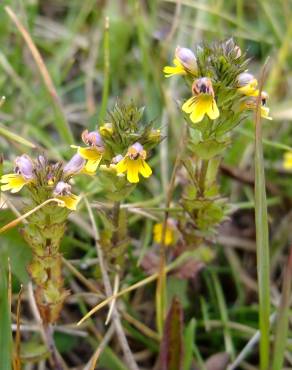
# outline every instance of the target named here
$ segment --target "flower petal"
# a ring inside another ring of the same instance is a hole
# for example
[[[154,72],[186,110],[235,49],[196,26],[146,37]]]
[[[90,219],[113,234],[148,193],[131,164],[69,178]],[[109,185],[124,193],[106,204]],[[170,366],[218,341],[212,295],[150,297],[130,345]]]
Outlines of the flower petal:
[[[192,107],[192,111],[190,117],[190,118],[193,123],[197,123],[201,121],[204,117],[205,113],[209,110],[211,105],[212,105],[212,100],[213,98],[209,95],[208,95],[203,94],[196,97],[195,98],[194,103]]]
[[[70,210],[75,211],[77,207],[78,202],[80,201],[80,197],[73,194],[69,194],[71,195],[57,196],[57,199],[59,199],[64,202],[64,205],[62,205],[60,204],[59,206],[68,208]]]
[[[215,100],[213,97],[212,102],[212,103],[209,107],[207,111],[207,116],[208,114],[209,118],[213,120],[218,118],[219,116],[219,111]]]
[[[116,164],[116,169],[117,173],[123,173],[127,171],[127,164],[129,160],[126,156],[125,158],[121,160],[121,161]]]
[[[25,178],[18,174],[5,174],[7,175],[3,175],[0,180],[0,183],[5,184],[1,186],[1,190],[3,191],[7,191],[10,190],[12,194],[13,193],[19,192],[25,184],[26,185],[29,181],[25,179]]]
[[[101,155],[98,159],[94,160],[88,160],[85,166],[85,172],[91,174],[91,173],[95,173],[96,170],[102,158],[102,156]]]
[[[140,159],[139,171],[141,175],[145,178],[146,178],[150,177],[152,173],[152,169],[150,167],[146,162],[144,159]]]
[[[165,66],[163,69],[164,74],[165,72],[165,77],[168,77],[166,78],[176,75],[184,75],[187,73],[184,68],[183,66],[177,58],[176,57],[173,61],[174,66]]]
[[[78,147],[78,154],[85,159],[90,160],[100,160],[102,156],[102,152],[95,147],[88,147],[86,148],[82,147]]]
[[[283,168],[287,170],[292,170],[292,152],[286,152],[284,155]]]
[[[155,224],[155,225],[153,229],[153,238],[155,242],[159,244],[162,243],[163,224],[163,223]],[[164,244],[167,246],[171,245],[174,241],[174,230],[167,225],[166,226],[164,241]]]
[[[261,117],[269,120],[272,120],[272,117],[269,116],[269,108],[264,106],[261,106]]]
[[[247,84],[243,86],[238,88],[238,91],[242,94],[248,96],[258,96],[259,91],[257,88],[258,83],[256,79],[254,79]]]
[[[138,160],[132,160],[128,159],[127,164],[127,180],[131,183],[138,183],[139,181],[139,168],[140,168]]]

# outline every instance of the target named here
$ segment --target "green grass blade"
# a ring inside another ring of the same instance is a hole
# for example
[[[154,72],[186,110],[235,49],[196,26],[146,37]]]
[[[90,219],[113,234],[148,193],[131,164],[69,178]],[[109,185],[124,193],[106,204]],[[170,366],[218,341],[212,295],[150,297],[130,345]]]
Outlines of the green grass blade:
[[[255,139],[255,157],[254,161],[255,169],[255,213],[256,235],[257,265],[258,284],[259,304],[259,318],[260,340],[260,370],[268,370],[269,366],[269,338],[270,324],[269,320],[270,312],[270,267],[269,244],[269,235],[268,222],[265,178],[263,153],[262,132],[260,113],[260,95],[258,98],[256,110]],[[264,73],[265,69],[264,68],[260,84],[260,93],[262,89]]]
[[[228,324],[229,319],[228,317],[228,313],[224,296],[220,282],[216,273],[217,272],[211,271],[211,276],[213,285],[215,289],[216,296],[219,308],[221,319],[223,326],[224,337],[225,347],[226,352],[232,357],[230,358],[234,358],[234,348],[233,344],[232,337]]]
[[[0,330],[0,369],[11,370],[12,356],[12,340],[11,325],[10,308],[9,295],[8,272],[8,263],[3,258],[0,268]]]
[[[274,344],[273,359],[272,370],[281,370],[283,367],[284,358],[284,354],[286,346],[288,330],[289,320],[289,304],[291,292],[292,274],[292,247],[291,247],[288,261],[284,276],[281,301],[278,309],[276,330]]]
[[[110,40],[109,38],[110,22],[108,17],[105,18],[104,31],[104,40],[103,44],[104,54],[104,79],[102,95],[102,99],[101,106],[98,118],[98,123],[102,124],[106,114],[106,109],[108,101],[110,82]]]

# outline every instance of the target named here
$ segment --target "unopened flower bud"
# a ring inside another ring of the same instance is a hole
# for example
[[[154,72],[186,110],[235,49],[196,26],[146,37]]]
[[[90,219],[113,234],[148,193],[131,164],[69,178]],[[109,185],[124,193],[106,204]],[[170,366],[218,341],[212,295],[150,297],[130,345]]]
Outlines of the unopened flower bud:
[[[176,57],[183,66],[185,68],[191,72],[194,73],[198,72],[197,71],[197,60],[195,55],[190,49],[177,46],[179,47],[176,48],[175,55]]]
[[[242,72],[244,73],[239,74],[237,78],[237,83],[238,87],[242,87],[247,85],[255,81],[255,77],[251,74],[247,72]]]
[[[85,130],[82,134],[82,136],[81,136],[84,143],[91,146],[104,147],[104,144],[100,134],[96,131],[88,132],[88,130]]]
[[[99,127],[99,131],[102,136],[105,137],[111,137],[113,133],[113,128],[111,123],[105,123],[105,124]]]
[[[59,195],[63,196],[71,194],[71,185],[63,181],[59,181],[56,186],[54,190],[54,194],[55,196],[59,196]]]
[[[64,167],[63,171],[65,175],[71,175],[79,173],[81,171],[85,164],[85,160],[86,159],[82,158],[78,153],[74,155],[70,160]]]
[[[29,156],[25,154],[24,154],[15,159],[15,172],[19,174],[25,178],[26,180],[30,180],[34,178],[35,177],[34,170],[34,166],[33,162]]]

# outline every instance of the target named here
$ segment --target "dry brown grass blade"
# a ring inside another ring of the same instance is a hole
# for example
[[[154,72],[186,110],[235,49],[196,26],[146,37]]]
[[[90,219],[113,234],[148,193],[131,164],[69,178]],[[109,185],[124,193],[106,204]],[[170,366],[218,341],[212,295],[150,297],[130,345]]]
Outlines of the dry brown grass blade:
[[[1,228],[0,229],[0,234],[12,228],[16,227],[19,223],[23,222],[26,218],[46,205],[51,202],[55,202],[61,205],[64,205],[64,202],[59,199],[55,198],[50,198],[52,199],[49,199],[44,202],[26,213],[15,219]]]
[[[55,88],[50,76],[41,56],[32,39],[28,32],[19,20],[15,13],[13,11],[9,6],[5,6],[5,10],[9,16],[15,24],[19,31],[22,35],[29,48],[38,67],[43,80],[49,91],[51,96],[59,103],[59,99]]]
[[[64,141],[70,144],[72,144],[74,140],[69,126],[65,118],[62,106],[55,87],[52,80],[47,68],[40,53],[34,43],[29,33],[18,18],[17,16],[9,6],[5,6],[4,8],[6,12],[14,23],[24,39],[34,59],[44,83],[45,86],[48,91],[53,103],[55,109],[56,115],[56,120],[55,125]]]
[[[18,295],[17,304],[17,308],[16,317],[17,327],[15,339],[15,347],[13,359],[13,369],[16,370],[21,370],[20,348],[21,340],[20,322],[21,308],[21,301],[23,289],[23,288],[22,284]]]

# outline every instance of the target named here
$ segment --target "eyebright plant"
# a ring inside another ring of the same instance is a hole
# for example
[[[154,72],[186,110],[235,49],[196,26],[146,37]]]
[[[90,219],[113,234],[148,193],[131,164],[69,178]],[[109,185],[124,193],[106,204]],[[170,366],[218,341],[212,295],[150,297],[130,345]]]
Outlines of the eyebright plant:
[[[225,199],[220,195],[217,177],[223,153],[231,143],[231,131],[254,111],[259,93],[257,80],[247,69],[249,60],[233,40],[229,40],[222,42],[217,42],[210,45],[204,44],[197,46],[194,51],[184,47],[177,47],[173,62],[174,66],[167,66],[163,69],[165,77],[182,76],[187,86],[187,100],[181,104],[181,109],[187,125],[187,134],[185,140],[185,151],[182,156],[182,168],[178,177],[178,184],[182,191],[179,202],[184,209],[184,213],[178,221],[177,227],[180,231],[181,238],[186,244],[199,245],[207,235],[211,235],[228,214],[228,205]],[[267,105],[268,96],[267,92],[261,92],[261,117],[271,119]]]
[[[119,267],[119,272],[123,263],[126,249],[129,241],[127,230],[127,225],[126,210],[121,208],[120,204],[135,188],[142,179],[148,179],[152,174],[152,170],[148,162],[151,155],[151,151],[159,144],[162,138],[160,130],[154,128],[154,122],[144,123],[142,119],[144,108],[137,108],[134,103],[125,104],[118,102],[108,114],[107,122],[101,124],[95,131],[89,132],[86,130],[80,135],[85,146],[72,146],[77,149],[77,153],[86,161],[82,172],[96,177],[102,190],[101,196],[113,202],[113,206],[111,210],[106,209],[105,212],[99,212],[104,226],[101,230],[101,236],[100,243],[104,251],[104,255],[107,260],[107,262]]]
[[[31,248],[33,257],[28,269],[35,286],[35,297],[44,324],[54,323],[58,318],[68,292],[63,287],[63,280],[61,271],[62,263],[62,257],[59,251],[60,243],[65,231],[66,221],[70,212],[76,210],[80,197],[72,193],[72,188],[70,181],[74,176],[81,172],[86,161],[76,153],[65,166],[60,162],[52,164],[43,156],[39,156],[36,160],[31,159],[26,153],[15,159],[14,172],[1,176],[1,191],[19,192],[24,186],[27,190],[28,203],[23,211],[37,210],[29,216],[21,231],[24,238]]]

